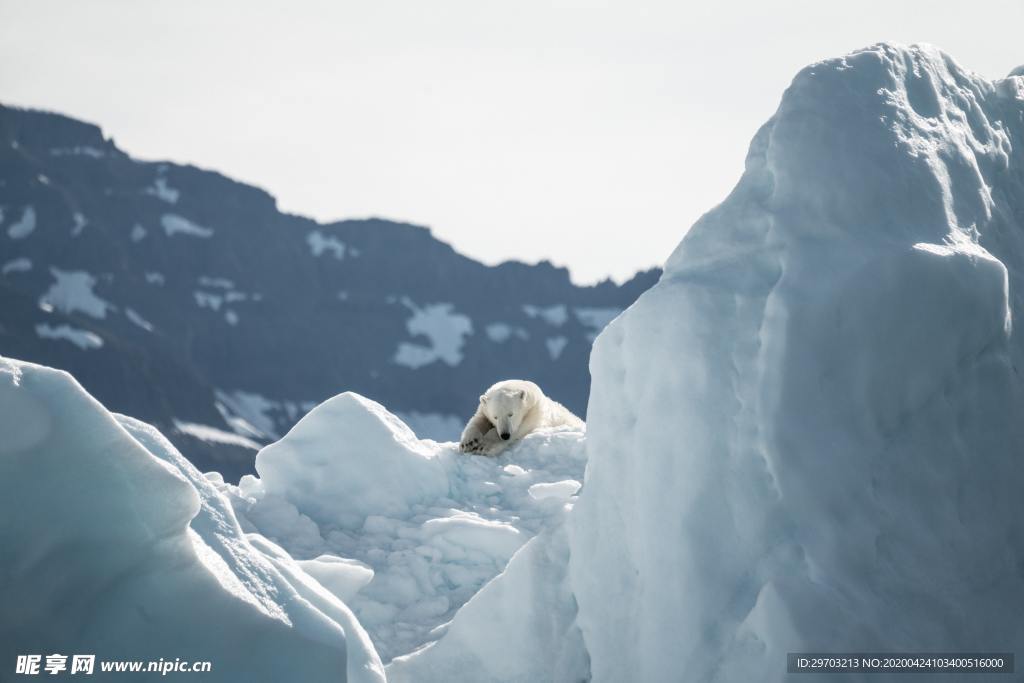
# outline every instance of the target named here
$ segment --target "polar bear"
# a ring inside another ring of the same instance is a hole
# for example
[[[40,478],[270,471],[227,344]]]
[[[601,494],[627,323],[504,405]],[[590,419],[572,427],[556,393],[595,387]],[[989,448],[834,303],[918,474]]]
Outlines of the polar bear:
[[[559,403],[547,397],[535,383],[523,380],[506,380],[494,384],[481,396],[476,412],[463,431],[460,441],[460,450],[464,452],[496,455],[513,443],[538,428],[566,426],[581,431],[585,426],[583,421]]]

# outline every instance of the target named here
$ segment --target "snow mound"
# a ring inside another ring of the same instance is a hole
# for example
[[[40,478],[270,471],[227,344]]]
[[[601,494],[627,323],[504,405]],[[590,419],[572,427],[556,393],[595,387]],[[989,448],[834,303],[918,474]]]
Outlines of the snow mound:
[[[390,683],[444,683],[461,680],[483,683],[526,683],[586,681],[589,677],[588,661],[579,629],[575,626],[576,606],[567,575],[569,549],[564,526],[559,524],[531,539],[512,559],[504,572],[485,586],[457,612],[440,640],[411,654],[394,659],[386,668]]]
[[[380,405],[351,392],[327,400],[304,417],[283,439],[264,448],[255,459],[259,477],[244,476],[238,487],[217,483],[230,498],[244,526],[276,542],[352,607],[385,662],[438,639],[453,616],[482,586],[503,571],[514,554],[538,532],[561,525],[565,507],[573,502],[585,465],[582,432],[550,430],[533,433],[497,459],[459,453],[456,444],[419,440],[407,426]]]
[[[107,412],[65,372],[0,358],[0,508],[4,519],[0,565],[0,659],[8,663],[25,653],[95,653],[97,660],[154,660],[178,657],[212,662],[212,672],[203,679],[230,681],[338,681],[346,670],[349,681],[383,681],[382,665],[351,612],[285,555],[260,552],[243,534],[227,500],[151,426]]]
[[[587,482],[570,519],[570,577],[594,681],[691,679],[705,681],[783,681],[787,651],[1020,651],[1024,645],[1020,606],[1024,601],[1024,495],[1024,386],[1015,368],[1024,367],[1024,345],[1012,322],[1021,319],[1024,254],[1024,89],[1017,78],[988,83],[933,48],[882,45],[809,66],[797,75],[773,118],[755,135],[740,182],[727,199],[695,224],[668,261],[662,281],[600,334],[591,357]]]

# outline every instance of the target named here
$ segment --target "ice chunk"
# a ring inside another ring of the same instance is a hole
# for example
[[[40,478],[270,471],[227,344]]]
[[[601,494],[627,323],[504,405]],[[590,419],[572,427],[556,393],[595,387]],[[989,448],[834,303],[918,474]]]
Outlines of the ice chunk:
[[[535,484],[529,487],[528,492],[530,496],[537,500],[554,499],[563,500],[567,500],[577,493],[581,486],[580,482],[573,480],[565,480],[557,482],[541,483]]]
[[[348,602],[363,588],[372,580],[375,571],[367,565],[358,561],[325,554],[310,560],[300,561],[296,563],[317,580],[343,602]]]

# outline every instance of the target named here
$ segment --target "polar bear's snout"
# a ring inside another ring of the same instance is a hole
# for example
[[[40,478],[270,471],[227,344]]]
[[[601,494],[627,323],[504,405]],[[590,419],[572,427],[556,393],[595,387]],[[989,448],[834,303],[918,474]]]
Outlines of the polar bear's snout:
[[[506,431],[501,433],[500,436],[502,440],[506,440],[506,441],[510,439],[510,433]]]

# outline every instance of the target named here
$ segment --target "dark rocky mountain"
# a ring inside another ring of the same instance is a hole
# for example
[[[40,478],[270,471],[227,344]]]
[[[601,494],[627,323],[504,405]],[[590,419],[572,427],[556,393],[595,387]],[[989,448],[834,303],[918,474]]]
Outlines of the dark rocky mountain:
[[[343,390],[355,390],[397,411],[423,437],[454,438],[485,387],[501,378],[518,377],[536,380],[546,391],[582,416],[589,389],[588,358],[592,339],[607,322],[657,280],[658,270],[641,273],[620,287],[609,281],[587,287],[574,286],[565,268],[509,262],[490,267],[463,256],[423,227],[375,219],[322,223],[278,211],[274,198],[262,190],[192,166],[137,161],[123,152],[95,126],[60,115],[0,106],[0,354],[67,369],[107,407],[154,423],[202,469],[217,469],[231,479],[251,470],[256,447],[283,434],[315,403]]]

